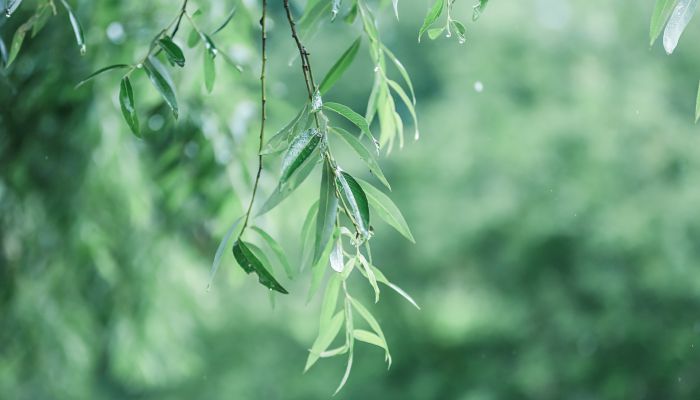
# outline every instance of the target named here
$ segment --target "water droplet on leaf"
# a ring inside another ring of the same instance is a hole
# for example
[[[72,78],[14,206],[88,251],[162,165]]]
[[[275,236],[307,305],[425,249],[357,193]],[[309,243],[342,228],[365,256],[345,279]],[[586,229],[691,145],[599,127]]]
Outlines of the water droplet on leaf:
[[[313,96],[311,104],[312,110],[312,112],[316,112],[320,110],[323,105],[323,103],[321,95],[319,91],[316,91]]]
[[[480,81],[476,81],[474,84],[474,90],[478,93],[479,93],[483,92],[484,88],[484,86],[482,82]]]
[[[86,53],[86,45],[84,44],[83,43],[80,47],[80,53],[81,55],[85,55]]]

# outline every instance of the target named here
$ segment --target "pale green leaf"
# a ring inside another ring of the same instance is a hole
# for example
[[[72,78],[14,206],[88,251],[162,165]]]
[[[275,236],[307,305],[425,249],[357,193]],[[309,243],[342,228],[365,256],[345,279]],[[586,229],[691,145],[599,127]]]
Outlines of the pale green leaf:
[[[415,240],[406,221],[398,208],[390,198],[370,184],[368,182],[358,179],[358,182],[363,189],[370,204],[378,216],[388,224],[394,228],[405,237],[415,244]]]
[[[361,37],[356,39],[331,68],[321,83],[318,90],[321,94],[325,94],[337,81],[352,63],[357,55],[361,42]]]
[[[650,34],[650,47],[654,44],[659,35],[660,35],[678,0],[656,0],[655,6],[651,18],[649,36]]]
[[[314,365],[319,358],[322,352],[324,352],[332,343],[339,333],[344,321],[344,312],[338,312],[324,328],[319,330],[319,333],[310,350],[304,370],[306,372]]]
[[[422,36],[434,22],[436,22],[442,13],[444,5],[445,0],[435,0],[433,5],[428,12],[421,27],[419,31],[418,41],[420,42]]]

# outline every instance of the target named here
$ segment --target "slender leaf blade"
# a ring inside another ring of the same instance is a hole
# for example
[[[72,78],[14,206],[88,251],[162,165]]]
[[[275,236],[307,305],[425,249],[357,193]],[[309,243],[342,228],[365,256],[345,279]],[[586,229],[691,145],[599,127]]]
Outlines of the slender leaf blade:
[[[350,146],[375,176],[391,191],[391,187],[379,165],[378,161],[376,159],[366,147],[353,135],[341,128],[335,127],[331,130],[338,135],[342,140]]]
[[[428,12],[421,27],[419,31],[418,41],[420,42],[422,36],[429,28],[439,18],[442,13],[444,5],[445,0],[435,0],[433,5]]]
[[[173,113],[174,116],[177,120],[179,111],[174,85],[170,76],[165,67],[158,60],[153,57],[149,57],[144,63],[144,68],[152,84],[161,95]]]
[[[61,2],[68,14],[71,25],[81,54],[85,54],[86,48],[84,33],[82,26],[80,22],[74,13],[73,10],[66,0],[61,0]]]
[[[217,271],[218,271],[224,251],[232,235],[241,221],[243,217],[238,217],[232,224],[229,228],[224,236],[218,246],[210,269],[209,282],[207,286],[207,290],[210,288]]]
[[[141,138],[140,126],[137,113],[136,113],[133,90],[129,77],[125,77],[121,80],[119,96],[120,106],[123,116],[134,135]]]
[[[394,228],[411,242],[415,243],[415,239],[405,219],[398,208],[390,198],[370,184],[368,182],[358,179],[358,182],[364,191],[370,204],[373,208],[378,216],[388,224]]]
[[[127,64],[115,64],[99,69],[88,76],[78,83],[75,87],[76,89],[100,75],[109,71],[117,69],[122,69],[132,67]]]
[[[656,0],[655,6],[651,18],[649,35],[650,43],[650,47],[654,44],[658,37],[661,33],[673,10],[678,0]]]
[[[240,267],[248,274],[255,272],[258,276],[259,283],[271,289],[284,294],[288,294],[288,290],[284,289],[263,264],[261,260],[252,252],[247,243],[238,240],[234,243],[233,250],[233,255]]]
[[[343,74],[352,63],[357,55],[361,42],[361,37],[359,37],[351,44],[331,68],[321,83],[318,90],[322,94],[327,93]]]
[[[314,253],[313,263],[317,262],[330,238],[333,232],[337,214],[338,202],[336,195],[336,191],[334,173],[328,159],[324,163],[321,180],[319,199],[319,207],[316,220],[316,227]]]
[[[185,57],[183,51],[169,36],[165,36],[157,41],[160,48],[164,51],[167,57],[170,62],[183,68],[185,64]]]

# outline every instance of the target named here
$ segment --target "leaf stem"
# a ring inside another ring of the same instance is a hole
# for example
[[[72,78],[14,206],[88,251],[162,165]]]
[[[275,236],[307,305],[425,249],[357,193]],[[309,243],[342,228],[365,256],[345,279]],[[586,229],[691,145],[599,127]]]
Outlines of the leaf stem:
[[[261,153],[264,141],[264,134],[266,118],[266,75],[267,53],[266,43],[267,41],[266,20],[267,8],[267,0],[262,0],[262,14],[260,19],[261,33],[261,48],[262,56],[260,82],[261,94],[261,125],[259,138],[258,155],[258,167],[251,197],[239,238],[243,235],[247,226],[257,192],[262,171],[263,165],[263,157]]]

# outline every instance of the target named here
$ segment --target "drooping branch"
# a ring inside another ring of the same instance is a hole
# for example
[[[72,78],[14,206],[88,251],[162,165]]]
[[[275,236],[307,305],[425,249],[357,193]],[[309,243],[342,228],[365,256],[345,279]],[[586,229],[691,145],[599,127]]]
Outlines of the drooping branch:
[[[258,166],[250,202],[245,217],[241,232],[239,237],[243,235],[248,224],[250,216],[257,192],[262,171],[263,165],[263,157],[261,153],[264,141],[264,136],[266,117],[266,75],[267,53],[266,43],[267,41],[266,20],[267,6],[267,0],[262,0],[262,12],[260,20],[261,32],[261,73],[260,77],[261,101],[261,124],[259,137],[258,154]]]

